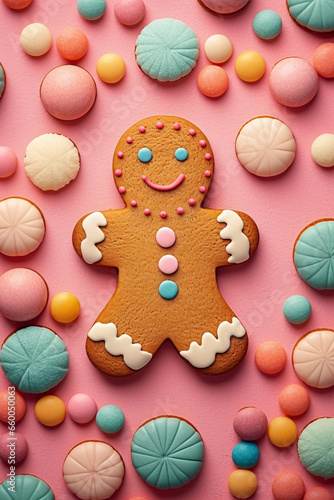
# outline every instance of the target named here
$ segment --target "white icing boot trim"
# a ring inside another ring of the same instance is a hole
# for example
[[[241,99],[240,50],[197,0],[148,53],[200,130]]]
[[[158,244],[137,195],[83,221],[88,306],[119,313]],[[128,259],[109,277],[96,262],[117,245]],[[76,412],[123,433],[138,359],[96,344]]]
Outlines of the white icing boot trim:
[[[195,368],[206,368],[210,366],[214,363],[216,354],[220,353],[224,353],[229,349],[232,336],[239,338],[243,337],[246,333],[245,329],[237,318],[233,316],[232,322],[224,321],[217,327],[217,338],[212,334],[208,332],[204,333],[202,337],[202,341],[201,345],[194,341],[190,345],[189,349],[180,352],[181,356],[188,360]]]
[[[229,210],[224,210],[217,218],[218,223],[227,223],[225,228],[221,230],[220,235],[221,239],[229,239],[232,241],[226,247],[226,251],[232,256],[228,258],[228,263],[241,263],[249,259],[249,255],[250,245],[248,237],[243,233],[244,223],[240,216],[236,212]]]
[[[89,338],[94,341],[105,341],[105,348],[111,355],[115,356],[122,355],[124,359],[124,363],[133,370],[138,370],[145,366],[152,358],[152,354],[146,351],[142,351],[142,347],[140,343],[133,343],[131,336],[127,334],[123,334],[117,338],[117,326],[113,323],[104,324],[99,322],[93,325],[88,334]]]
[[[82,223],[82,226],[85,233],[86,237],[81,243],[81,251],[83,259],[89,264],[93,264],[101,260],[102,256],[101,252],[95,245],[104,241],[105,237],[104,233],[98,226],[107,226],[107,221],[104,215],[100,212],[93,212],[84,219]]]

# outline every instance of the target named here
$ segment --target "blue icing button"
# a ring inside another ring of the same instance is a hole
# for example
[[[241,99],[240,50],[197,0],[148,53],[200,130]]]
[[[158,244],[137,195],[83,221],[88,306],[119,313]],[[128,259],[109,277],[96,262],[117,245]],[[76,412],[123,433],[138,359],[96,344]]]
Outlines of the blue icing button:
[[[66,376],[69,366],[69,356],[64,342],[52,331],[44,327],[30,326],[25,328],[21,329],[10,335],[4,343],[0,352],[0,364],[7,377],[10,382],[23,392],[38,394],[49,390],[54,387]]]
[[[179,161],[185,161],[188,157],[188,151],[184,148],[178,148],[175,152],[175,158]]]
[[[178,286],[174,281],[170,280],[165,280],[160,284],[159,288],[159,292],[162,298],[169,300],[175,298],[178,293]]]
[[[138,152],[138,158],[141,162],[146,163],[147,163],[152,159],[153,155],[150,149],[149,149],[145,147],[143,148],[141,148]]]
[[[294,262],[298,273],[304,281],[314,288],[319,289],[334,289],[334,220],[315,221],[311,226],[307,227],[300,235],[295,245],[294,254]]]
[[[48,485],[43,480],[31,475],[15,475],[15,490],[12,489],[11,478],[7,479],[0,484],[0,496],[1,500],[55,500],[54,494]]]
[[[148,422],[138,429],[135,434],[131,446],[131,452],[132,462],[138,474],[150,485],[160,489],[176,488],[182,486],[187,483],[195,477],[201,469],[204,451],[203,443],[199,434],[193,426],[187,422],[176,417],[159,417]]]

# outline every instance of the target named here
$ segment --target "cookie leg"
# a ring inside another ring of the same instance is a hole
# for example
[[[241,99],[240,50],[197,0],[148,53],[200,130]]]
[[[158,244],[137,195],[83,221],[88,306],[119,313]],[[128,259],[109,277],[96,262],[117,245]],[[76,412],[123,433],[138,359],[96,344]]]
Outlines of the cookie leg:
[[[196,368],[207,374],[219,374],[229,371],[240,363],[246,354],[248,343],[247,335],[245,330],[238,318],[234,317],[229,321],[222,321],[218,326],[216,335],[207,331],[196,341],[192,341],[186,349],[180,350],[180,355]]]

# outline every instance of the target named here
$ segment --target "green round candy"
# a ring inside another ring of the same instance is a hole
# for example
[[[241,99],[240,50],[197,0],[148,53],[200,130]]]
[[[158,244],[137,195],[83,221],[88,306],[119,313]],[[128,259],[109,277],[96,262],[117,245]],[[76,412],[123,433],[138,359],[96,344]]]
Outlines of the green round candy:
[[[274,38],[278,36],[282,28],[282,20],[278,13],[272,10],[263,10],[258,13],[255,17],[253,21],[253,27],[254,31],[258,37],[262,39],[269,40]]]
[[[285,300],[283,307],[283,313],[286,319],[291,323],[295,324],[299,324],[303,323],[309,319],[311,312],[311,305],[309,301],[306,297],[299,295],[294,295]]]
[[[97,413],[96,418],[96,422],[98,426],[103,432],[108,433],[115,433],[119,431],[123,428],[125,419],[123,411],[117,406],[113,405],[106,405],[101,408]]]

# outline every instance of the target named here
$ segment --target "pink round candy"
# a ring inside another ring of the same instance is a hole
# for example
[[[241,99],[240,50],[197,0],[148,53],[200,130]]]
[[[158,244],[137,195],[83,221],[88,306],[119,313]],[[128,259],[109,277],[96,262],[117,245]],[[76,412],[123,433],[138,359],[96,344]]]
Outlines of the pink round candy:
[[[48,299],[48,288],[46,283],[40,274],[30,269],[22,268],[15,268],[9,270],[0,276],[0,313],[7,318],[14,321],[28,321],[39,315],[45,307]]]
[[[21,433],[17,432],[8,432],[1,435],[0,438],[0,457],[4,462],[8,464],[11,459],[15,460],[15,463],[19,463],[27,456],[28,450],[28,444],[25,437]]]
[[[143,0],[116,0],[114,7],[114,11],[116,18],[121,24],[129,26],[133,26],[141,22],[144,17],[145,13],[145,5]]]
[[[84,424],[89,422],[95,418],[97,411],[97,406],[95,401],[89,396],[85,394],[78,393],[70,398],[68,402],[67,407],[68,413],[73,421],[80,424]]]
[[[78,66],[72,65],[63,65],[55,68],[48,73],[43,80],[40,89],[40,95],[42,103],[46,110],[54,117],[63,120],[74,120],[83,116],[91,109],[95,102],[96,96],[96,85],[94,80],[88,71]]]
[[[282,410],[286,415],[293,416],[298,416],[306,412],[309,407],[310,401],[309,393],[306,388],[298,384],[290,384],[282,389],[279,395],[279,404]]]
[[[286,362],[286,353],[283,347],[279,343],[272,341],[266,341],[258,346],[255,353],[255,362],[258,369],[262,372],[269,375],[274,375],[282,371],[285,366]]]
[[[313,99],[318,91],[319,81],[317,72],[311,64],[303,58],[297,57],[290,57],[281,60],[274,65],[270,74],[269,81],[269,85],[272,95],[279,103],[289,107],[297,107],[305,105]]]
[[[317,486],[307,490],[303,499],[304,500],[334,500],[334,497],[332,493],[328,489],[321,486]]]
[[[242,8],[247,4],[249,0],[202,0],[203,5],[214,12],[222,14],[227,14],[236,12]]]
[[[158,265],[161,272],[165,274],[173,274],[178,268],[178,261],[175,256],[171,255],[164,255],[159,261]]]
[[[301,477],[297,474],[291,471],[284,471],[277,475],[274,479],[272,483],[272,490],[273,496],[275,500],[303,500],[305,491],[305,486],[303,481]]]
[[[8,390],[0,391],[0,421],[7,423],[10,417],[14,417],[14,421],[17,422],[22,419],[25,414],[26,410],[26,402],[23,396],[16,390],[9,386]]]
[[[176,238],[175,232],[170,228],[168,227],[162,227],[157,231],[156,236],[156,240],[159,246],[163,248],[168,248],[175,244]]]
[[[255,441],[263,437],[267,430],[268,425],[268,421],[266,416],[264,412],[260,409],[252,406],[248,406],[243,408],[239,410],[234,419],[233,424],[233,428],[236,433],[242,440],[247,441]]]
[[[0,179],[2,178],[6,178],[10,176],[16,171],[17,167],[17,157],[14,151],[8,147],[4,146],[0,146]]]

